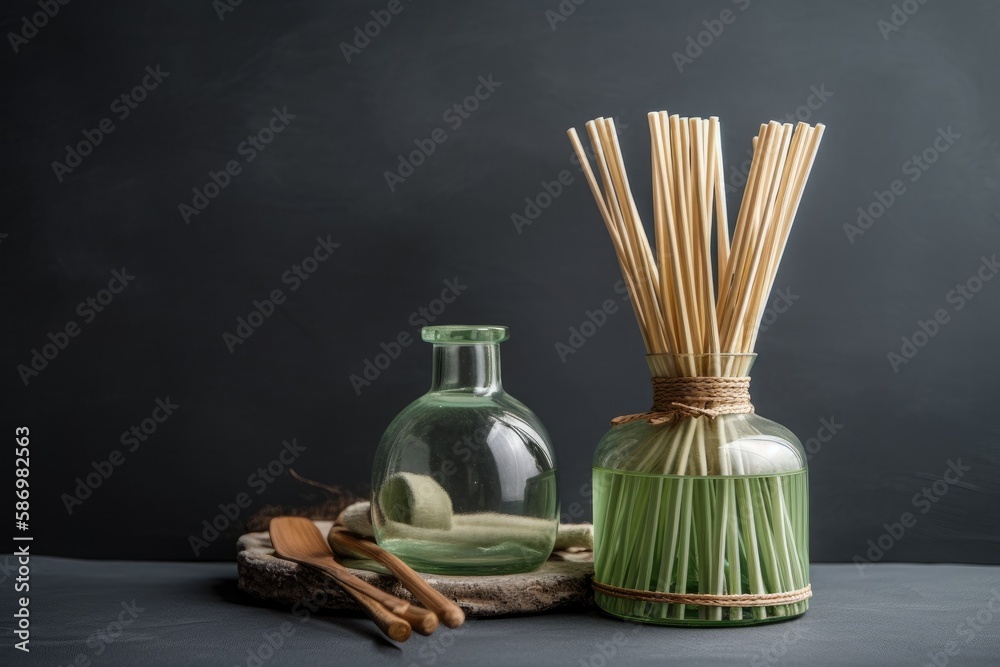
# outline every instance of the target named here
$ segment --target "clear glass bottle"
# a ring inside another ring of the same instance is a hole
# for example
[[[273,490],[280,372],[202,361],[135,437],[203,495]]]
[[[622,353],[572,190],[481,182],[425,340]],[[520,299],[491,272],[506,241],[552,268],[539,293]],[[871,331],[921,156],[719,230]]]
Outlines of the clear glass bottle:
[[[505,392],[501,383],[499,344],[509,338],[506,326],[431,326],[422,329],[422,339],[433,344],[433,376],[430,390],[408,406],[390,423],[380,442],[373,467],[372,516],[377,543],[419,571],[459,575],[506,574],[533,570],[550,556],[559,522],[554,457],[545,428],[528,408]]]
[[[777,423],[752,413],[680,418],[657,426],[642,418],[615,426],[603,437],[594,456],[595,599],[600,608],[619,617],[641,622],[674,625],[744,625],[783,620],[804,614],[809,599],[771,606],[727,607],[642,600],[602,592],[598,584],[636,591],[689,594],[728,595],[776,594],[803,590],[809,583],[807,471],[805,450],[794,434]],[[653,377],[747,376],[756,354],[724,355],[649,355],[648,360]]]

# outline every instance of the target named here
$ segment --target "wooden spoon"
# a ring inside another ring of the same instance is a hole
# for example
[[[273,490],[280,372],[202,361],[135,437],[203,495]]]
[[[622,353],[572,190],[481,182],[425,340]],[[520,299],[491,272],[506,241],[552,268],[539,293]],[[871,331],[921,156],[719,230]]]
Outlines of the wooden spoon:
[[[437,615],[445,625],[451,628],[459,627],[465,620],[464,612],[454,603],[432,587],[404,562],[394,555],[380,548],[377,544],[358,538],[345,529],[334,525],[329,535],[329,540],[338,547],[362,556],[379,562],[395,575],[408,590],[429,609]]]
[[[305,517],[276,517],[271,520],[269,530],[272,544],[278,556],[324,573],[334,578],[341,587],[357,601],[385,635],[396,641],[403,642],[410,637],[411,627],[424,634],[430,634],[438,626],[438,619],[432,612],[412,605],[408,602],[384,592],[351,574],[344,566],[335,561],[331,548],[313,522]]]

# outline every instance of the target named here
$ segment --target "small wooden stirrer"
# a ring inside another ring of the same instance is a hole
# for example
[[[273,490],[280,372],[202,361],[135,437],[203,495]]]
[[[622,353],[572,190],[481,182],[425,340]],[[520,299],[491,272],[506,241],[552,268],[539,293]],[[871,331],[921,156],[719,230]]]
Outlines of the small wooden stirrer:
[[[334,526],[329,535],[330,542],[358,555],[377,561],[393,573],[408,590],[430,610],[436,614],[447,627],[454,628],[461,626],[465,619],[464,612],[454,603],[432,587],[404,562],[394,555],[382,549],[378,545],[355,536],[345,529]]]

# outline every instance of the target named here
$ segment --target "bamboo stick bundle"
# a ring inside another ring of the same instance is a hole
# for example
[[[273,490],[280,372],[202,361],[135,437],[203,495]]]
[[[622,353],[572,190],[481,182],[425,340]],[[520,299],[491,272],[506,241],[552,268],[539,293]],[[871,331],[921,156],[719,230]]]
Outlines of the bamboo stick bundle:
[[[720,403],[692,401],[685,393],[648,412],[619,418],[597,452],[615,465],[595,466],[595,587],[600,606],[623,617],[653,622],[722,624],[765,621],[804,613],[809,595],[806,520],[807,496],[804,461],[764,460],[748,441],[798,441],[782,427],[751,414],[748,393],[744,407],[721,412]],[[649,240],[632,193],[613,121],[601,117],[585,124],[597,167],[595,173],[575,129],[567,131],[613,244],[643,338],[654,380],[686,378],[682,384],[664,382],[661,387],[714,387],[745,387],[764,310],[824,131],[823,125],[766,123],[755,138],[751,168],[732,232],[728,223],[720,119],[684,118],[661,111],[648,113],[653,194],[653,242]]]

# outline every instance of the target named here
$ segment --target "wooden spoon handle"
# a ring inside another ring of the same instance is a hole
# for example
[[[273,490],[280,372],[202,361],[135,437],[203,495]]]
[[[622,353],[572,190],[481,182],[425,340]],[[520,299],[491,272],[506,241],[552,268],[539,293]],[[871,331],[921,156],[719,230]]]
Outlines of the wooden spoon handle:
[[[347,588],[370,597],[384,606],[394,614],[401,616],[409,611],[412,605],[407,601],[392,595],[375,587],[350,573],[344,566],[336,562],[333,557],[296,561],[317,569],[335,578],[342,587]]]
[[[334,562],[334,567],[323,561],[303,560],[294,560],[299,564],[319,571],[333,578],[345,592],[357,601],[376,624],[389,638],[402,642],[410,638],[411,626],[407,619],[400,614],[396,613],[394,608],[400,608],[403,613],[407,612],[410,606],[407,602],[386,593],[353,576],[342,567]],[[401,605],[390,605],[385,603],[393,601],[404,603]],[[375,595],[368,594],[367,589],[371,590]]]
[[[405,612],[399,615],[403,619],[417,632],[426,636],[432,634],[437,628],[439,624],[439,620],[436,614],[431,611],[417,606],[411,605]]]
[[[360,604],[365,612],[386,636],[398,642],[405,642],[411,637],[411,625],[407,618],[402,618],[392,613],[381,604],[370,597],[346,587],[341,587]]]
[[[344,530],[335,527],[331,530],[330,538],[339,544],[359,554],[377,561],[389,569],[414,596],[439,617],[444,624],[451,628],[459,627],[465,621],[464,612],[454,603],[432,587],[411,568],[396,556],[382,549],[374,543],[359,539]]]
[[[430,635],[438,626],[439,622],[438,618],[432,611],[418,607],[371,585],[352,574],[341,564],[332,559],[324,561],[309,561],[308,564],[335,578],[342,587],[352,595],[356,594],[370,599],[381,605],[393,614],[408,622],[419,634]]]
[[[341,584],[345,589],[365,595],[379,602],[393,613],[406,620],[419,634],[430,635],[439,625],[439,618],[433,611],[419,607],[374,587],[350,573],[337,563],[336,576]]]

